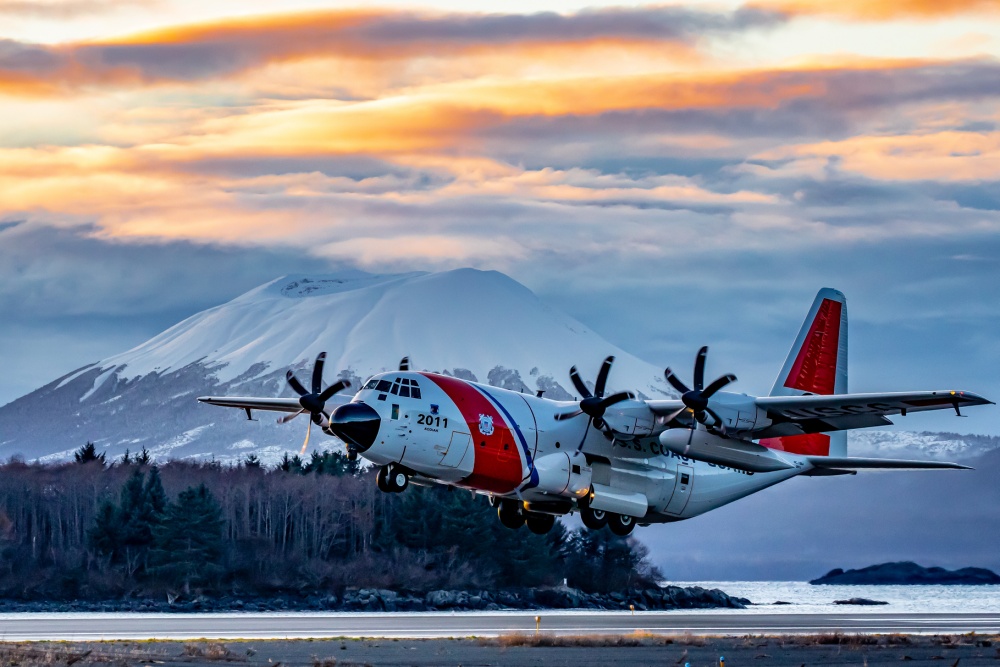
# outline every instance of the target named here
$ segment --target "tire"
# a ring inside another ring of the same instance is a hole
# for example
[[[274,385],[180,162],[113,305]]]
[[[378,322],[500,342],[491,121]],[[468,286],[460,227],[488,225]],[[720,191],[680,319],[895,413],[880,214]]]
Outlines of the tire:
[[[548,533],[553,528],[555,521],[555,516],[550,514],[532,513],[527,516],[525,522],[529,530],[534,534],[541,535]]]
[[[524,524],[525,518],[517,501],[503,500],[498,507],[497,512],[501,524],[508,528],[516,530]]]
[[[391,492],[386,475],[386,469],[387,468],[383,467],[378,470],[376,477],[377,488],[381,491],[387,493]]]
[[[608,524],[608,513],[602,510],[596,510],[589,507],[581,507],[580,512],[581,520],[586,527],[592,530],[599,530]]]
[[[629,535],[635,527],[635,518],[627,515],[611,514],[608,519],[608,527],[615,535],[623,537]]]

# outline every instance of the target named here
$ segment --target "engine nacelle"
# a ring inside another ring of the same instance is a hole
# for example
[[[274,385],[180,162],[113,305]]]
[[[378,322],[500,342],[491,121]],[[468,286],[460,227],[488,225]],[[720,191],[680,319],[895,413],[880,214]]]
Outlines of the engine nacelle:
[[[659,441],[662,446],[682,456],[692,459],[752,472],[771,472],[789,469],[794,467],[783,460],[771,449],[749,441],[721,437],[700,429],[692,431],[685,429],[671,429],[660,434]]]
[[[534,461],[534,467],[538,474],[539,480],[536,490],[545,493],[554,495],[584,497],[588,492],[591,485],[592,472],[583,455],[575,452],[572,456],[565,452],[558,452],[540,457]]]

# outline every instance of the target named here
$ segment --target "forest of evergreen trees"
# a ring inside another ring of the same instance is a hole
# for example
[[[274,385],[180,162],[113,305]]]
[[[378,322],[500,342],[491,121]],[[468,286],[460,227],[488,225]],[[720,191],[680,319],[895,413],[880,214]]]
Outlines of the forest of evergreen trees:
[[[315,452],[307,460],[286,457],[274,470],[265,467],[251,454],[240,466],[174,461],[155,466],[146,452],[109,462],[89,443],[76,454],[76,462],[56,465],[28,464],[16,460],[0,465],[0,597],[15,600],[100,600],[142,597],[182,599],[197,595],[314,595],[366,587],[420,592],[439,589],[512,589],[562,583],[591,592],[623,591],[648,585],[659,575],[647,565],[643,546],[602,531],[567,531],[560,523],[546,536],[503,528],[486,499],[458,489],[412,486],[402,495],[377,491],[373,470],[364,470],[339,453]]]

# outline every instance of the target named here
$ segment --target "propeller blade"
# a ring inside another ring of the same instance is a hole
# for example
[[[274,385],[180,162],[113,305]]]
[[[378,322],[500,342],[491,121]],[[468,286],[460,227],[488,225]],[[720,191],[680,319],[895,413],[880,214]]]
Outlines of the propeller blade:
[[[726,375],[719,377],[703,390],[702,395],[704,398],[708,398],[727,385],[737,380],[737,377],[733,374],[726,374]]]
[[[603,362],[598,374],[596,381],[594,395],[599,398],[603,398],[606,384],[611,367],[615,359],[615,356],[608,356]]]
[[[293,389],[297,393],[301,396],[303,396],[309,393],[302,384],[298,380],[290,369],[286,374],[286,379],[288,383]]]
[[[704,373],[708,346],[703,346],[699,351],[696,357],[694,369],[694,389],[698,391],[702,390],[704,386]]]
[[[682,394],[686,393],[690,390],[673,372],[669,367],[664,371],[666,379],[674,388],[676,390]]]
[[[318,394],[322,389],[322,379],[326,356],[326,352],[321,352],[317,357],[313,367],[312,378],[312,394]]]
[[[626,391],[618,392],[602,400],[601,405],[602,411],[615,404],[627,400],[632,399],[636,396],[632,392]]]
[[[561,421],[570,419],[583,414],[583,411],[579,409],[568,413],[556,414],[554,417],[556,421]]]
[[[321,393],[319,395],[319,400],[325,403],[330,397],[344,389],[350,387],[351,383],[346,380],[340,380],[329,387]]]
[[[398,371],[408,371],[410,368],[410,361],[408,356],[404,356],[401,360],[399,364]]]
[[[277,421],[278,424],[283,424],[287,423],[300,415],[306,412],[305,408],[292,414],[281,417]]]
[[[300,457],[305,455],[306,450],[309,442],[311,431],[312,420],[307,420],[307,431],[305,439],[299,455]]]
[[[714,419],[714,424],[710,427],[719,432],[725,437],[727,436],[727,430],[725,424],[721,419],[717,413],[710,409],[706,408],[705,412]]]
[[[577,370],[576,366],[573,366],[570,370],[570,378],[574,386],[584,399],[593,396],[580,377]]]

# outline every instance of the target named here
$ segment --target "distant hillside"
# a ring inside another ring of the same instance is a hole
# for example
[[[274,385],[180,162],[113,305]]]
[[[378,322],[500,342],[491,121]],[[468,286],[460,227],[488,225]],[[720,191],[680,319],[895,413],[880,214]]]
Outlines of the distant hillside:
[[[840,568],[832,570],[822,577],[809,581],[815,585],[970,585],[1000,584],[1000,576],[988,569],[969,567],[951,571],[940,567],[924,567],[909,561],[878,564],[859,569],[844,570]]]

